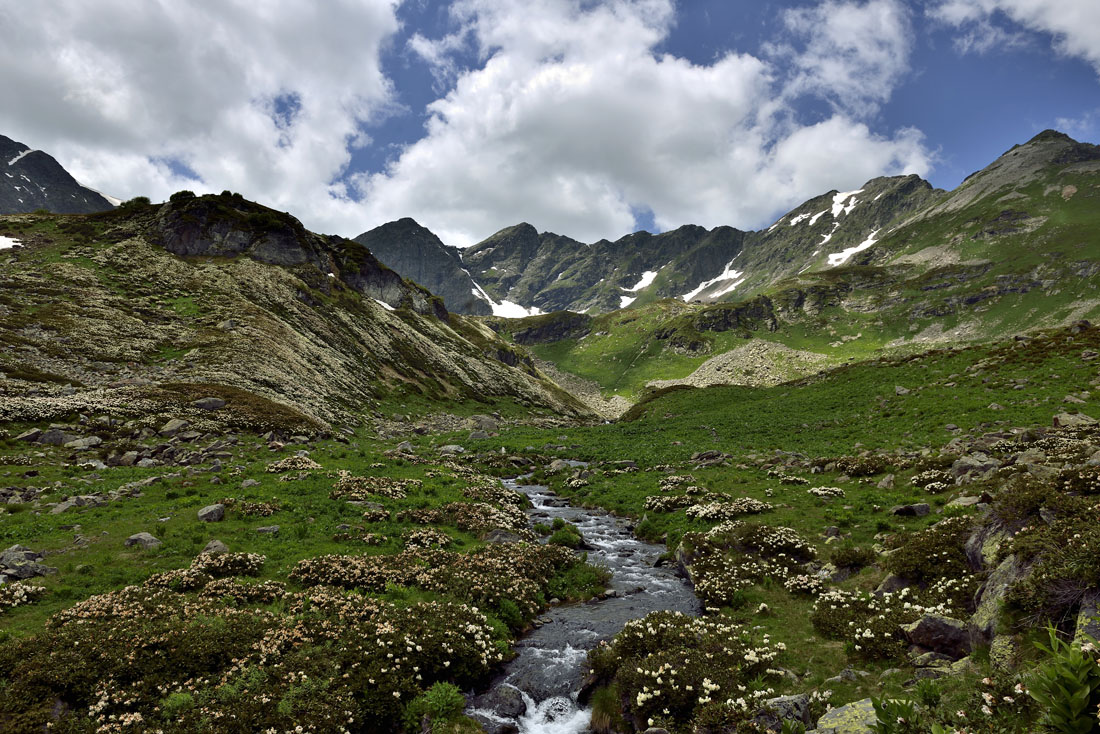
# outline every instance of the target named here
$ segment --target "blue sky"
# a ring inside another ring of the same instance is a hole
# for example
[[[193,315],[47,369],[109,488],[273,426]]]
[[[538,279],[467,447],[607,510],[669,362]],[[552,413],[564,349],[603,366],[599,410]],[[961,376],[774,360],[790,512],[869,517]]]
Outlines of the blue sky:
[[[350,236],[392,219],[411,215],[451,244],[469,245],[519,220],[588,241],[688,223],[759,228],[807,198],[832,189],[851,190],[873,176],[915,172],[946,189],[1045,128],[1056,127],[1082,140],[1100,143],[1100,4],[1094,0],[822,0],[755,2],[736,0],[331,0],[325,3],[274,0],[259,9],[244,0],[130,3],[125,0],[60,0],[49,7],[0,0],[0,25],[10,29],[0,55],[0,94],[20,102],[0,109],[0,133],[52,153],[83,182],[117,196],[165,197],[176,190],[235,191],[300,217],[310,228]]]

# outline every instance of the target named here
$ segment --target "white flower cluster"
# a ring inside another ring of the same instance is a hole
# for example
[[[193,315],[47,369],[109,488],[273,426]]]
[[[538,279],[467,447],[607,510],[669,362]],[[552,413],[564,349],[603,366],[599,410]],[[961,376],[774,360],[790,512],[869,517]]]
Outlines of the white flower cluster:
[[[807,490],[807,493],[816,497],[823,498],[841,498],[845,497],[845,492],[842,488],[836,487],[815,487]]]

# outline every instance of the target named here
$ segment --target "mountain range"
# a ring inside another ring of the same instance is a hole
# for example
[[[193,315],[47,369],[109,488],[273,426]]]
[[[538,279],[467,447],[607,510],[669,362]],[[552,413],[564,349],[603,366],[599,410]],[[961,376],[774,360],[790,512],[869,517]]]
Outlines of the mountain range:
[[[913,243],[954,247],[952,243],[924,242],[922,232],[954,218],[956,213],[985,201],[990,194],[1003,190],[1001,208],[995,212],[975,211],[972,224],[988,225],[978,239],[1030,233],[1041,225],[1039,218],[1020,207],[1024,185],[1056,170],[1071,174],[1094,174],[1100,148],[1045,130],[1023,146],[1018,146],[950,192],[934,188],[916,175],[876,178],[854,191],[830,191],[806,201],[762,231],[745,231],[725,226],[709,229],[691,224],[660,234],[637,232],[613,241],[581,242],[522,223],[504,229],[466,250],[449,247],[410,218],[378,227],[355,238],[397,270],[439,293],[453,310],[463,313],[517,316],[564,310],[597,314],[668,298],[697,303],[746,300],[769,290],[788,278],[826,273],[842,266],[888,263],[890,257],[912,249]]]
[[[108,210],[120,203],[80,184],[49,154],[0,135],[0,170],[4,174],[0,179],[0,213],[25,213],[41,209],[58,213],[88,213]]]

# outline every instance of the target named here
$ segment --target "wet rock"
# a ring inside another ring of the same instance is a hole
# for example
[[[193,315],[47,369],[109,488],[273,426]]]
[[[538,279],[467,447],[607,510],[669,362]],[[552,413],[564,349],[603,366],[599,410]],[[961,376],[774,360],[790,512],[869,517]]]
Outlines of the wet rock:
[[[191,406],[199,409],[211,411],[218,410],[225,407],[226,401],[220,398],[214,397],[207,397],[192,401]]]
[[[909,641],[924,648],[950,656],[955,659],[968,654],[971,648],[971,635],[967,623],[944,616],[934,615],[926,615],[917,621],[907,625],[902,625],[902,629]]]
[[[140,532],[130,536],[123,542],[126,547],[140,546],[144,550],[153,549],[162,545],[162,541],[147,532]]]
[[[508,684],[501,684],[482,696],[478,697],[477,707],[488,709],[502,716],[517,719],[527,712],[527,705],[520,690]]]
[[[218,522],[224,519],[225,507],[223,504],[214,504],[198,510],[198,518],[205,522]]]

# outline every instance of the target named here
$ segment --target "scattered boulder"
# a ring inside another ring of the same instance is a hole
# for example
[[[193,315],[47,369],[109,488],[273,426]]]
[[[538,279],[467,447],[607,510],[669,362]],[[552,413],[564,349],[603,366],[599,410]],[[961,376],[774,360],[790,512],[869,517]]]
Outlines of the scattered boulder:
[[[971,639],[969,626],[965,622],[939,615],[925,615],[915,622],[907,625],[902,625],[902,629],[909,641],[924,648],[947,655],[955,659],[965,656],[971,650]]]
[[[812,723],[810,711],[810,701],[808,695],[804,694],[782,696],[766,700],[762,709],[758,711],[753,720],[762,731],[781,731],[784,721],[797,722],[807,726]]]
[[[895,488],[895,481],[896,479],[894,474],[887,474],[883,479],[878,482],[877,488],[890,490]]]
[[[930,514],[930,505],[927,503],[918,503],[916,504],[895,506],[890,509],[890,514],[902,517],[922,517]]]
[[[163,437],[172,437],[184,430],[190,425],[188,421],[182,419],[174,418],[165,423],[158,431],[158,434]]]
[[[476,431],[480,431],[488,433],[498,432],[499,425],[496,419],[487,415],[475,415],[470,417],[468,423],[469,427]]]
[[[147,532],[140,532],[130,536],[123,542],[126,547],[140,546],[144,550],[153,549],[162,545],[162,541]]]
[[[1002,462],[983,453],[979,452],[975,452],[959,459],[952,464],[951,473],[957,480],[961,477],[973,475],[981,475],[988,471],[995,469],[1001,466]]]
[[[488,543],[496,543],[509,544],[523,542],[524,538],[514,533],[499,528],[491,530],[484,538],[484,541]]]
[[[58,428],[51,428],[40,435],[37,442],[44,445],[57,446],[62,446],[79,437],[67,433]]]
[[[97,436],[89,436],[91,437],[78,438],[64,444],[65,449],[66,448],[77,450],[85,450],[97,447],[103,443],[103,440]]]
[[[1061,413],[1054,416],[1052,420],[1053,427],[1072,428],[1095,425],[1097,421],[1089,416],[1079,413],[1075,414],[1067,413]]]
[[[10,547],[0,553],[0,584],[12,579],[25,579],[57,573],[57,568],[47,566],[38,562],[45,555],[18,544]]]
[[[228,546],[218,539],[211,539],[199,554],[213,554],[228,553],[229,549]]]
[[[465,450],[462,446],[453,444],[443,446],[439,449],[439,453],[443,455],[452,455],[465,453]]]
[[[548,471],[555,473],[567,470],[571,468],[569,463],[567,461],[560,459],[554,459],[547,467]]]
[[[198,511],[198,518],[205,522],[218,522],[224,519],[225,511],[225,506],[219,503],[204,507]]]
[[[241,482],[240,487],[243,489],[252,488],[250,487],[260,486],[261,483],[257,480],[253,479],[246,479]]]
[[[275,536],[279,535],[280,525],[273,525],[271,526],[262,526],[257,528],[256,532],[260,534]]]
[[[397,445],[396,450],[402,453],[410,454],[414,453],[414,447],[412,443],[408,441],[403,441]]]
[[[974,613],[969,620],[971,628],[986,639],[992,639],[1004,596],[1009,588],[1026,575],[1030,569],[1014,554],[1009,554],[991,573],[977,596],[977,605]]]
[[[194,401],[191,403],[192,407],[204,410],[211,411],[218,410],[225,407],[226,401],[220,398],[214,397],[206,397]]]
[[[526,713],[527,707],[520,690],[508,684],[501,684],[478,698],[477,704],[479,708],[488,709],[500,715],[517,719]]]
[[[835,708],[823,715],[816,723],[816,727],[805,734],[870,734],[878,720],[870,697],[846,705]]]
[[[902,396],[910,394],[911,390],[899,385],[900,386],[895,386],[895,396]]]
[[[39,428],[33,428],[16,436],[14,440],[26,442],[37,442],[43,434],[43,433]]]
[[[488,432],[480,430],[471,431],[468,437],[471,440],[481,440],[491,438]]]
[[[1075,642],[1083,644],[1091,639],[1100,641],[1100,592],[1093,591],[1087,594],[1081,603],[1076,623]]]

